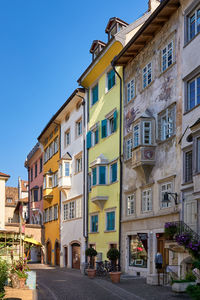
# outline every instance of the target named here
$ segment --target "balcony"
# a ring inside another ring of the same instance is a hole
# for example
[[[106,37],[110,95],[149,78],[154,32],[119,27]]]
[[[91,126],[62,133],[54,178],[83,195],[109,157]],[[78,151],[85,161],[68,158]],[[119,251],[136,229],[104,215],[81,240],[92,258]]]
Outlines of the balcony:
[[[149,177],[153,167],[154,167],[155,163],[155,146],[151,146],[149,145],[147,146],[141,145],[136,148],[132,149],[132,168],[134,169],[146,178],[146,182],[148,182]]]
[[[43,191],[43,196],[44,200],[51,201],[53,198],[53,189],[51,188],[45,188]]]
[[[102,210],[103,210],[105,204],[108,199],[109,190],[108,186],[104,185],[97,185],[92,187],[91,198],[91,202],[95,204]]]
[[[67,194],[71,188],[71,176],[61,176],[63,177],[59,177],[58,180],[58,189],[62,191],[65,195],[66,197],[67,195]]]

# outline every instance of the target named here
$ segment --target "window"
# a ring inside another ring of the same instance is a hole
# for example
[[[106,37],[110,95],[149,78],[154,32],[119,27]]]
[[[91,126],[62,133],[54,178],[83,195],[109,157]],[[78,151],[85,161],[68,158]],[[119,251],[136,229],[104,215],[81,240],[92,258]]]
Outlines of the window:
[[[126,160],[130,159],[132,156],[132,138],[130,138],[126,140],[125,143],[126,150],[125,154]]]
[[[48,159],[48,149],[47,147],[44,151],[44,162],[46,163]]]
[[[54,155],[58,150],[58,137],[56,137],[54,141]]]
[[[104,138],[110,135],[115,132],[116,132],[117,128],[117,110],[115,110],[113,114],[106,119],[102,120],[101,123],[101,137]]]
[[[114,118],[112,115],[112,117],[108,119],[108,130],[110,136],[113,132],[114,134],[115,129],[114,131]]]
[[[93,131],[92,129],[92,146],[94,146],[98,143],[99,139],[99,131],[97,126]]]
[[[150,145],[151,143],[151,122],[149,121],[144,121],[143,124],[143,144],[146,145]]]
[[[53,176],[48,176],[48,188],[52,188],[53,186]]]
[[[92,88],[92,105],[94,105],[98,100],[98,84],[96,85]]]
[[[40,159],[40,174],[42,171],[43,163],[42,156]]]
[[[147,244],[148,242],[148,237],[146,233],[138,233],[137,235],[133,235],[129,236],[129,266],[133,266],[143,268],[147,268],[147,262],[148,254],[147,256],[148,250]]]
[[[53,208],[51,206],[49,209],[49,221],[52,221],[53,219]]]
[[[34,202],[38,202],[38,190],[34,190]]]
[[[99,169],[99,184],[106,184],[106,166],[100,166],[98,167]]]
[[[200,32],[200,9],[199,6],[196,10],[191,13],[188,17],[188,41],[189,41],[193,38],[194,38],[195,35]]]
[[[67,147],[70,143],[70,129],[68,129],[65,133],[65,147]]]
[[[184,182],[188,182],[192,181],[192,151],[187,151],[189,152],[185,152],[184,155],[184,164],[185,168],[184,173]]]
[[[113,69],[107,73],[107,91],[109,91],[115,84],[115,73]]]
[[[56,172],[53,177],[54,177],[54,186],[55,188],[58,184],[58,176],[57,172]]]
[[[12,198],[7,198],[7,203],[12,203]]]
[[[31,168],[31,183],[33,180],[33,168]]]
[[[110,182],[113,183],[117,181],[117,163],[115,163],[111,165],[110,168],[110,174],[111,178],[110,176]]]
[[[53,155],[53,147],[54,149],[53,145],[53,141],[49,146],[49,157],[50,159]]]
[[[49,209],[45,209],[45,222],[48,222],[49,220]]]
[[[8,217],[8,223],[12,223],[13,221],[14,220],[10,217]]]
[[[35,179],[37,176],[37,163],[35,163]]]
[[[158,136],[161,141],[163,141],[171,137],[175,134],[175,105],[172,107],[167,109],[158,116]]]
[[[150,61],[150,63],[146,65],[143,69],[143,88],[146,88],[152,81],[152,64]]]
[[[106,215],[106,231],[110,231],[115,230],[115,211],[111,211],[113,212],[107,212]]]
[[[128,215],[133,215],[135,212],[135,194],[134,194],[127,196],[127,215],[130,216]]]
[[[92,184],[94,187],[97,183],[97,168],[96,167],[92,169]]]
[[[92,181],[91,175],[90,173],[88,176],[88,190],[90,193],[91,190],[92,182],[91,179]]]
[[[40,200],[44,199],[43,198],[43,186],[41,186],[40,189]]]
[[[64,163],[65,167],[65,176],[70,176],[70,163],[68,162],[66,162]]]
[[[69,205],[67,202],[65,205],[64,203],[63,210],[63,219],[66,220],[69,218]]]
[[[150,189],[145,189],[147,190],[143,190],[142,193],[142,211],[145,212],[152,211],[152,190]]]
[[[200,105],[200,76],[199,76],[188,82],[187,87],[188,92],[187,99],[187,110],[189,110],[198,105],[199,103]]]
[[[135,97],[135,81],[133,78],[127,85],[127,103],[132,99]]]
[[[172,196],[170,194],[169,197],[170,202],[163,202],[164,198],[164,194],[167,192],[172,192],[172,183],[170,182],[168,183],[162,184],[161,187],[161,208],[164,208],[171,207],[171,203],[173,200]]]
[[[173,41],[171,41],[162,51],[162,72],[164,72],[171,64],[172,66],[173,60]]]
[[[133,129],[133,142],[134,148],[138,146],[139,144],[139,139],[140,135],[139,130],[139,124],[138,124],[134,126]]]
[[[82,171],[82,157],[80,157],[76,159],[76,173],[78,173]]]
[[[54,220],[57,220],[58,218],[58,205],[55,205],[54,208]]]
[[[43,184],[43,188],[46,189],[47,188],[46,181],[46,177],[44,177]]]
[[[75,218],[75,202],[73,201],[69,203],[69,218],[71,219]]]
[[[97,232],[98,232],[98,215],[94,215],[92,216],[91,217],[91,231],[92,233]]]
[[[81,134],[82,136],[82,119],[80,119],[80,120],[76,122],[76,135],[78,138]]]

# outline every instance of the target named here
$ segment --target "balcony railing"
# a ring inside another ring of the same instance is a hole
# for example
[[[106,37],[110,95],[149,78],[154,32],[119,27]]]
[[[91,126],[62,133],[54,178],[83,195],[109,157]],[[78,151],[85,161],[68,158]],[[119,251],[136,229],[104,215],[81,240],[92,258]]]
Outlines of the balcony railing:
[[[177,234],[181,235],[185,234],[189,234],[191,236],[191,240],[194,241],[200,241],[200,235],[198,234],[193,230],[185,223],[182,221],[176,221],[178,222],[174,222],[172,223],[176,224],[177,228]]]
[[[134,169],[138,167],[147,165],[148,167],[149,165],[151,166],[155,165],[155,146],[145,146],[141,145],[132,150],[132,166]]]

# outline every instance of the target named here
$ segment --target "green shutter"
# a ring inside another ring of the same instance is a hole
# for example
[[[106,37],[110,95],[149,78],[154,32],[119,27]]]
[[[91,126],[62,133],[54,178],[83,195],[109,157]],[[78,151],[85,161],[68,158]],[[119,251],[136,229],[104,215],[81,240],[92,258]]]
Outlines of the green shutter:
[[[90,130],[87,134],[87,149],[91,148],[91,132]]]
[[[114,123],[114,129],[113,127],[114,131],[114,133],[117,129],[117,110],[116,110],[113,115]]]
[[[101,121],[101,137],[104,138],[107,136],[107,119],[105,119]]]

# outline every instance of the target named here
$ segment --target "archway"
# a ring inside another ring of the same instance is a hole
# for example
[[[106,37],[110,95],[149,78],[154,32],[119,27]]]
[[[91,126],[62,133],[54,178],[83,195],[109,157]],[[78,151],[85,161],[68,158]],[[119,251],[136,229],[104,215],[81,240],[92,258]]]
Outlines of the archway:
[[[55,265],[60,266],[60,245],[58,241],[57,242],[56,240],[54,249],[55,261]]]
[[[79,269],[80,269],[80,244],[76,243],[72,243],[74,244],[71,244],[72,250],[72,268]]]
[[[51,256],[52,250],[51,243],[49,240],[46,245],[46,262],[47,264],[51,264]]]

